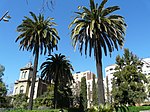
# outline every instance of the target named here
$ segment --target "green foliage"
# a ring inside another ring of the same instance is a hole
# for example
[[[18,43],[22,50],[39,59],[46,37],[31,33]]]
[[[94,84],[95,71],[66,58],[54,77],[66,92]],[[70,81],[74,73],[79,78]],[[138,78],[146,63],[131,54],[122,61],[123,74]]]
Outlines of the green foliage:
[[[4,73],[5,67],[4,66],[0,64],[0,82],[2,82],[2,76],[4,75],[3,71]]]
[[[113,111],[113,108],[109,105],[107,106],[102,106],[103,110],[102,108],[101,111],[99,111],[99,107],[95,106],[87,110],[86,112],[116,112],[115,110]],[[12,110],[2,111],[5,112],[59,112],[60,109],[55,109],[41,110],[30,110],[18,109],[16,110]],[[138,112],[144,110],[150,110],[150,106],[131,106],[127,108],[130,110],[124,111],[118,110],[118,112]],[[70,108],[67,110],[63,109],[64,111],[65,112],[82,112],[77,108]]]
[[[118,56],[116,58],[116,63],[117,65],[115,69],[116,71],[113,76],[114,76],[112,83],[112,94],[114,101],[114,102],[116,105],[121,104],[125,105],[127,104],[131,105],[135,105],[135,103],[141,103],[146,97],[145,88],[144,84],[147,83],[147,80],[144,74],[141,73],[143,64],[136,55],[132,54],[133,53],[128,51],[130,50],[126,49],[124,51],[124,55],[122,57]]]
[[[93,78],[92,87],[93,85],[92,90],[93,94],[92,95],[93,102],[92,102],[94,106],[98,105],[98,93],[97,88],[98,90],[97,85],[95,81],[95,75],[93,75]]]
[[[150,76],[147,76],[147,80],[148,82],[146,86],[147,88],[147,93],[149,98],[150,96]]]
[[[41,110],[28,110],[20,109],[16,109],[18,110],[14,110],[4,111],[5,112],[60,112],[60,109],[55,109]],[[63,109],[64,112],[66,112],[68,111]]]
[[[16,94],[18,95],[13,96],[13,102],[12,103],[14,108],[18,108],[25,109],[27,108],[27,103],[28,97],[24,94]]]
[[[113,107],[115,111],[116,112],[130,112],[128,107],[124,105],[114,105]]]
[[[70,108],[73,104],[73,98],[72,91],[70,87],[70,85],[66,85],[60,84],[58,90],[58,108]]]
[[[60,84],[58,88],[58,93],[57,100],[58,98],[57,108],[69,108],[72,104],[73,106],[72,102],[73,104],[73,98],[71,88],[69,86],[65,86],[62,84]],[[54,107],[54,85],[50,85],[49,87],[48,85],[47,91],[48,92],[46,92],[41,96],[35,99],[34,103],[34,107],[37,108],[41,108],[45,107],[52,108]]]
[[[109,104],[104,104],[106,105],[100,104],[100,106],[93,106],[92,108],[88,109],[88,111],[86,112],[113,112],[114,108]]]
[[[17,28],[18,33],[19,31],[19,36],[17,37],[16,42],[19,40],[20,40],[20,49],[29,51],[33,51],[33,54],[39,53],[40,51],[40,54],[44,53],[44,55],[48,52],[50,55],[52,50],[53,52],[53,48],[56,48],[57,50],[57,44],[59,39],[58,33],[55,27],[56,25],[56,23],[51,21],[55,20],[53,19],[55,18],[50,18],[44,19],[44,15],[43,14],[39,14],[37,17],[33,12],[30,12],[30,14],[32,18],[25,16],[25,20],[24,18],[23,21]]]
[[[87,107],[87,88],[86,79],[87,78],[83,77],[81,79],[81,85],[80,89],[81,87],[80,94],[80,101],[82,97],[83,99],[84,100],[80,102],[84,103],[79,105],[81,106],[82,104],[85,110]]]
[[[111,100],[110,95],[109,87],[108,80],[108,76],[106,76],[106,93],[107,101],[106,102],[110,103],[110,98]]]
[[[47,87],[47,91],[41,96],[35,99],[34,102],[34,106],[35,108],[46,107],[52,108],[53,106],[53,99],[54,95],[53,97],[54,91],[54,87],[55,86],[51,85]]]
[[[3,74],[4,75],[3,71],[4,73],[5,67],[1,65],[0,66],[0,108],[3,107],[7,107],[7,103],[6,105],[7,101],[6,98],[7,90],[6,86],[2,79]]]
[[[150,106],[129,106],[129,112],[137,112],[145,110],[150,110]]]
[[[0,82],[0,96],[5,96],[7,92],[6,85],[5,86],[4,82]]]

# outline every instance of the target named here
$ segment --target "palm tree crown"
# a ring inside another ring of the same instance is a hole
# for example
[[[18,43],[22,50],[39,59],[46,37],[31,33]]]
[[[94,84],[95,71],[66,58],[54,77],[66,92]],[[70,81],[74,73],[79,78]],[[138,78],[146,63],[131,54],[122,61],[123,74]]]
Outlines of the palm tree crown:
[[[63,81],[65,84],[68,83],[73,80],[72,73],[73,69],[72,65],[71,65],[69,60],[66,59],[65,55],[57,54],[53,55],[49,55],[52,57],[46,59],[48,60],[42,64],[41,67],[42,70],[41,75],[42,78],[50,83],[53,81],[55,84],[56,82],[56,76],[58,75],[59,78],[58,81],[61,82]]]
[[[45,20],[43,15],[41,13],[37,18],[36,15],[34,13],[30,12],[31,15],[33,19],[28,18],[30,17],[25,17],[25,20],[23,20],[22,24],[17,27],[17,31],[22,33],[17,37],[16,42],[19,40],[21,40],[20,43],[20,49],[25,49],[31,51],[33,50],[33,54],[40,51],[40,54],[42,54],[44,48],[44,54],[46,54],[46,52],[51,52],[51,49],[53,52],[53,49],[55,46],[57,50],[57,45],[59,38],[57,30],[54,28],[52,28],[52,26],[56,26],[56,23],[50,21],[54,19],[52,18],[48,18]]]
[[[110,53],[114,50],[114,46],[118,51],[118,46],[117,44],[122,47],[123,46],[125,31],[125,27],[126,25],[122,16],[118,15],[112,15],[113,12],[120,9],[118,6],[114,6],[106,8],[104,8],[104,6],[107,1],[108,0],[103,0],[101,4],[99,5],[94,3],[94,0],[90,0],[90,9],[87,8],[83,6],[84,7],[79,7],[80,12],[74,12],[78,15],[77,16],[70,25],[69,28],[72,27],[73,27],[71,35],[71,37],[73,41],[73,47],[76,47],[77,43],[79,45],[79,49],[81,54],[82,54],[83,44],[85,47],[85,53],[87,56],[87,50],[89,46],[89,56],[91,56],[92,50],[93,48],[95,57],[97,54],[100,58],[100,59],[97,57],[96,61],[101,60],[102,51],[102,47],[106,56],[107,54],[107,48]]]

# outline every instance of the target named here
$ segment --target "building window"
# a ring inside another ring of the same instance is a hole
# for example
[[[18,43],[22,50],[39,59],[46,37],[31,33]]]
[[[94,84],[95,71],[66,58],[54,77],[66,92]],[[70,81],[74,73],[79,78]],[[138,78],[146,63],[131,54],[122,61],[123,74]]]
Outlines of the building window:
[[[24,91],[24,86],[21,86],[20,89],[20,93],[23,93]]]
[[[16,86],[15,91],[15,95],[17,92],[18,86],[17,88]]]
[[[114,68],[110,68],[110,71],[114,70],[112,69]]]
[[[106,70],[107,73],[109,70]]]
[[[23,71],[22,73],[22,77],[20,78],[26,78],[26,75],[27,71]]]
[[[150,66],[145,66],[148,68],[150,68]]]

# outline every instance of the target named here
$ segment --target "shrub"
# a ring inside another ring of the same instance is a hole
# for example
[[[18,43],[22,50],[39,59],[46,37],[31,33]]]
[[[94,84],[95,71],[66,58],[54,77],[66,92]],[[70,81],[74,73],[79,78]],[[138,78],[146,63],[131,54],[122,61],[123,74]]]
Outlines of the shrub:
[[[104,104],[106,105],[100,104],[100,106],[94,106],[86,111],[91,112],[113,112],[114,109],[113,108],[110,104]]]

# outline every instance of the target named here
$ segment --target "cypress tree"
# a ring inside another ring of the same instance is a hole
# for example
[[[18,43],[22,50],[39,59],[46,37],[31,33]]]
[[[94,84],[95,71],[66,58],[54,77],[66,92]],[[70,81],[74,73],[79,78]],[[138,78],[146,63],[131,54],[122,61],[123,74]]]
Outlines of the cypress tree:
[[[82,97],[83,101],[82,100],[83,104],[84,109],[88,108],[87,107],[87,89],[86,78],[84,77],[82,78],[81,79],[81,86],[80,97]]]
[[[108,81],[108,76],[106,76],[106,92],[107,98],[107,102],[110,102],[110,94]]]

